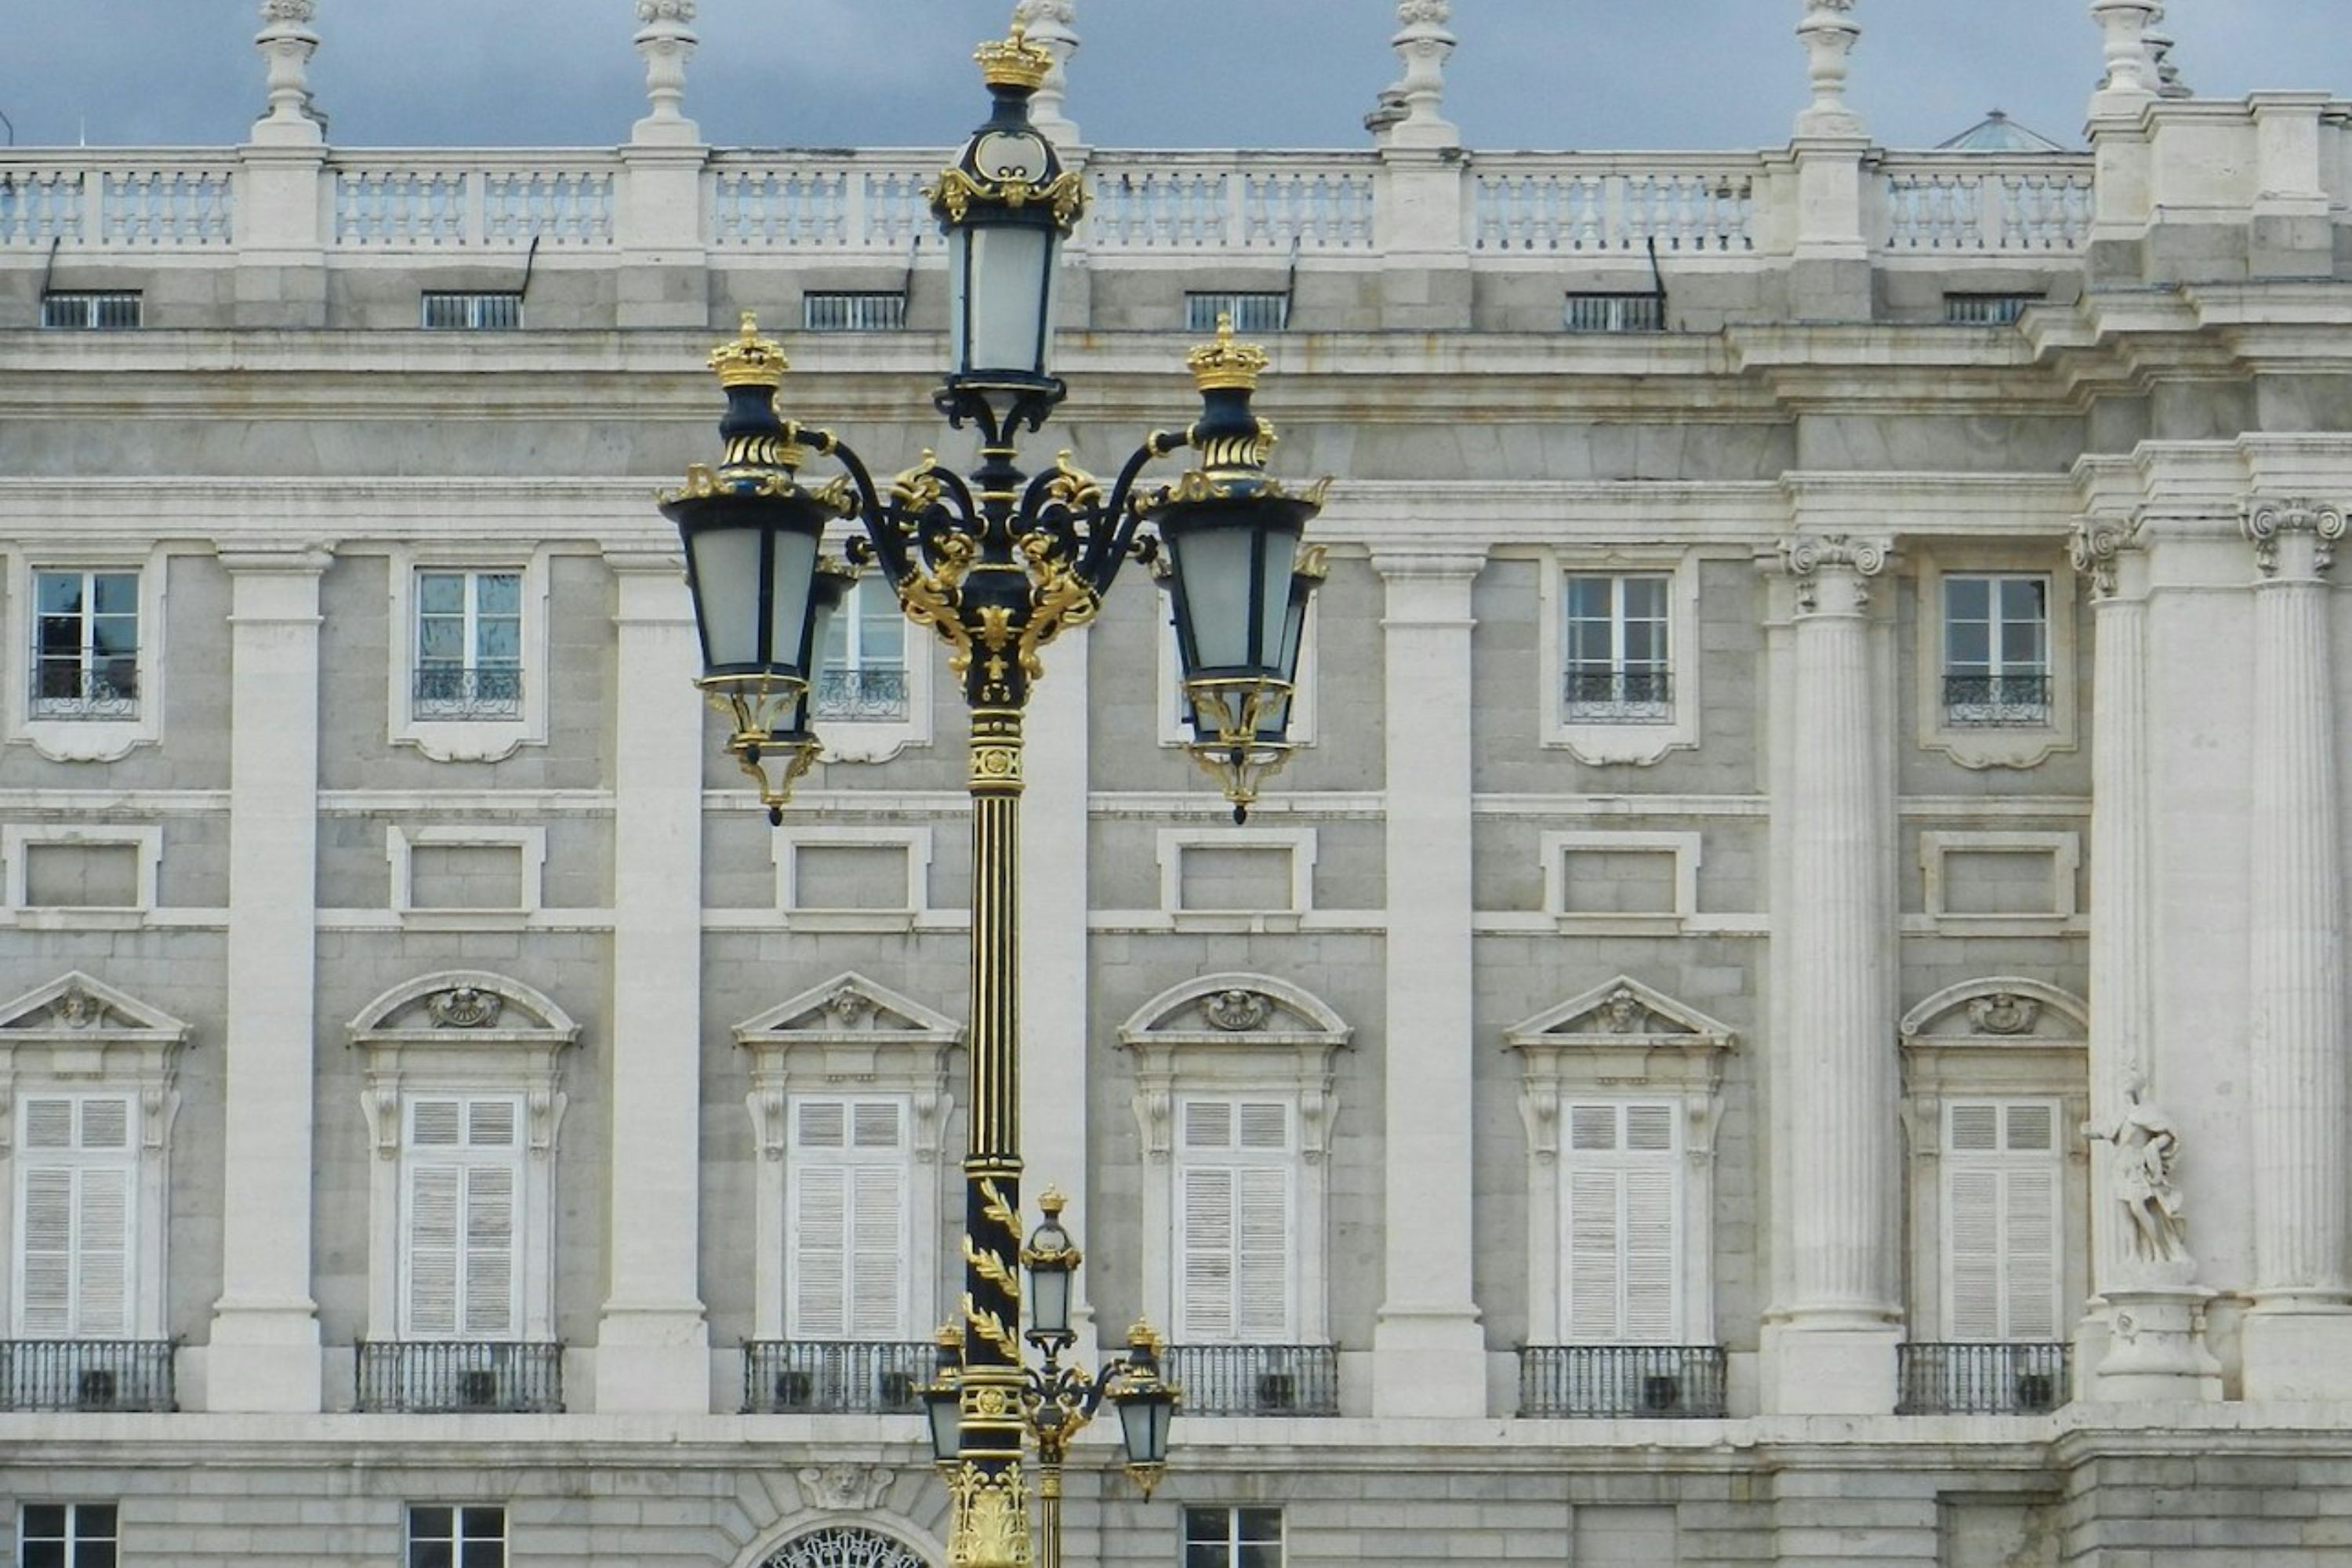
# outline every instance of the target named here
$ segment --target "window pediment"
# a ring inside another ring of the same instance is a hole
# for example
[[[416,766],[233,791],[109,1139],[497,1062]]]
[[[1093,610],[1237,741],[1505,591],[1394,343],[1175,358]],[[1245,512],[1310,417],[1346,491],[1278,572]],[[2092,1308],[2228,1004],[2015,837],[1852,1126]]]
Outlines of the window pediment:
[[[1505,1030],[1508,1047],[1527,1052],[1650,1053],[1664,1047],[1706,1056],[1732,1048],[1737,1034],[1730,1026],[1627,975],[1621,975]]]
[[[845,972],[734,1026],[738,1043],[748,1048],[788,1047],[797,1041],[954,1045],[961,1042],[962,1026],[941,1014],[854,972]]]
[[[445,1091],[474,1089],[519,1091],[526,1093],[530,1152],[542,1158],[552,1149],[569,1098],[561,1091],[560,1054],[579,1037],[579,1026],[547,995],[519,981],[486,972],[445,971],[406,981],[373,999],[347,1026],[351,1046],[369,1053],[363,1102],[380,1160],[394,1160],[400,1148],[400,1103],[404,1087]]]
[[[963,1041],[963,1028],[954,1019],[854,972],[845,972],[735,1026],[736,1042],[751,1055],[752,1090],[747,1100],[760,1152],[767,1162],[782,1161],[786,1146],[788,1094],[794,1091],[851,1089],[910,1096],[913,1115],[911,1141],[918,1160],[929,1163],[940,1156],[950,1100],[948,1073],[950,1054]]]
[[[1300,987],[1268,975],[1225,973],[1196,977],[1165,991],[1137,1011],[1119,1030],[1122,1043],[1129,1047],[1180,1047],[1244,1049],[1283,1047],[1332,1048],[1350,1044],[1353,1029],[1325,1004]]]
[[[162,1054],[187,1042],[191,1026],[182,1020],[79,971],[73,971],[0,1005],[0,1058],[27,1045],[68,1050],[123,1047]]]
[[[2082,1000],[2057,986],[2024,977],[1995,976],[1965,982],[1935,994],[1906,1013],[1899,1025],[1900,1037],[1906,1048],[1968,1047],[1997,1049],[2014,1047],[2083,1046],[2088,1036],[2087,1006]]]

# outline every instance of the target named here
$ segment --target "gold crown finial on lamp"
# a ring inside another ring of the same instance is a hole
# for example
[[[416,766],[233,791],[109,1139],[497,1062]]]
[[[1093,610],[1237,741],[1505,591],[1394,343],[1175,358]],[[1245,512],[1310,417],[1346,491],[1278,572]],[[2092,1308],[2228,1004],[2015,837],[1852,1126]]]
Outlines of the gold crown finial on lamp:
[[[1231,313],[1220,313],[1215,341],[1192,349],[1186,359],[1200,391],[1228,389],[1255,390],[1259,375],[1270,365],[1270,354],[1260,345],[1237,342]]]
[[[725,387],[750,385],[780,389],[790,364],[778,342],[759,336],[755,312],[745,310],[740,316],[740,335],[712,351],[709,363]]]
[[[984,82],[991,87],[1017,87],[1033,90],[1042,86],[1053,68],[1054,58],[1049,50],[1027,41],[1026,26],[1016,17],[1004,39],[982,43],[972,57],[982,66]]]

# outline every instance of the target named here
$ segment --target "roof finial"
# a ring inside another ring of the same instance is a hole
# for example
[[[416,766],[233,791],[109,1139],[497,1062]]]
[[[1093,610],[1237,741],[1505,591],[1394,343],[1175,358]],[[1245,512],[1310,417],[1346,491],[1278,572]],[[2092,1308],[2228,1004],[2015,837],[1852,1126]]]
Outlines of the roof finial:
[[[1383,103],[1402,110],[1400,114],[1376,110],[1374,129],[1383,146],[1447,148],[1460,145],[1460,130],[1443,117],[1444,67],[1459,42],[1449,29],[1451,0],[1398,0],[1399,30],[1391,37],[1391,47],[1404,63],[1404,75],[1381,95]]]
[[[264,25],[254,40],[266,63],[269,109],[254,132],[257,142],[318,143],[323,141],[324,118],[315,109],[306,70],[322,40],[310,26],[315,15],[314,0],[262,0],[259,13]]]
[[[1862,31],[1851,16],[1856,0],[1806,0],[1808,10],[1795,30],[1808,54],[1812,101],[1797,118],[1796,134],[1801,137],[1856,137],[1864,134],[1863,123],[1844,100],[1850,58]]]
[[[1032,123],[1055,142],[1066,147],[1080,143],[1079,127],[1066,115],[1068,62],[1081,46],[1075,26],[1075,0],[1020,0],[1014,15],[1030,42],[1053,57],[1053,68],[1031,101]]]
[[[650,113],[633,127],[633,140],[638,143],[693,144],[699,140],[698,127],[682,113],[686,68],[699,41],[690,26],[696,18],[697,0],[636,0],[636,14],[642,25],[633,42],[644,63]]]

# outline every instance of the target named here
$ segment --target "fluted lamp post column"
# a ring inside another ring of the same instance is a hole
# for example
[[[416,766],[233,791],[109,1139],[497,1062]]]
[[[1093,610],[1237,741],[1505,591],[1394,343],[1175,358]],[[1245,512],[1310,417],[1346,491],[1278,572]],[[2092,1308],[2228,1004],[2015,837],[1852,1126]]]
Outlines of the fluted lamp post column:
[[[884,487],[839,437],[779,415],[786,358],[747,315],[741,335],[711,356],[728,398],[721,463],[694,468],[662,509],[679,527],[706,659],[701,687],[730,721],[727,748],[753,778],[774,822],[823,749],[807,706],[822,619],[862,568],[880,570],[909,618],[945,642],[969,709],[972,847],[964,1293],[931,1399],[935,1441],[952,1499],[949,1553],[956,1568],[1027,1568],[1033,1562],[1024,1443],[1037,1445],[1049,1481],[1046,1518],[1057,1537],[1059,1466],[1067,1439],[1108,1399],[1120,1411],[1129,1473],[1147,1487],[1158,1477],[1177,1393],[1159,1374],[1157,1336],[1139,1324],[1125,1354],[1091,1379],[1066,1368],[1069,1275],[1079,1260],[1053,1203],[1024,1252],[1020,1197],[1018,837],[1024,711],[1047,643],[1092,619],[1124,563],[1150,563],[1171,595],[1195,734],[1190,748],[1240,815],[1287,754],[1290,698],[1304,617],[1322,564],[1302,536],[1324,487],[1295,494],[1265,471],[1276,436],[1249,405],[1268,355],[1234,339],[1229,322],[1188,358],[1203,405],[1192,426],[1150,435],[1108,486],[1061,458],[1034,478],[1016,467],[1018,436],[1039,429],[1066,393],[1050,368],[1058,253],[1086,205],[1081,181],[1030,121],[1029,104],[1054,63],[1018,26],[977,51],[993,109],[929,195],[948,243],[951,361],[933,403],[951,426],[977,429],[981,465],[967,478],[929,454]],[[1028,1366],[1021,1343],[1023,1263],[1038,1283],[1029,1342],[1045,1355],[1043,1370]],[[1197,465],[1164,488],[1140,485],[1148,464],[1189,447]],[[856,523],[845,561],[821,558],[827,526]],[[838,463],[840,473],[811,489],[798,473],[813,454]]]

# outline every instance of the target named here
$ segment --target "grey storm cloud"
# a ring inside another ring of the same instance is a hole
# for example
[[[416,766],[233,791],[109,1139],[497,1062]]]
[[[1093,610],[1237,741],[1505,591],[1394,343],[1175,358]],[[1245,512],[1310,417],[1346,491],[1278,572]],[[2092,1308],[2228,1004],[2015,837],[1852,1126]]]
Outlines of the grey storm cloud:
[[[1783,142],[1806,93],[1803,58],[1792,36],[1801,0],[1456,0],[1447,109],[1471,146],[1554,148],[1753,147]],[[320,0],[314,89],[340,144],[596,145],[622,142],[644,105],[631,0]],[[1391,0],[1077,0],[1083,47],[1074,69],[1070,113],[1098,145],[1360,147],[1361,117],[1396,72]],[[1007,0],[702,0],[687,108],[717,144],[937,145],[961,137],[982,102],[968,49],[1004,26]],[[238,142],[263,100],[253,0],[0,0],[0,106],[24,144],[220,144]],[[1882,143],[1930,146],[1996,107],[2058,140],[2074,140],[2101,57],[2086,0],[1861,0],[1851,99]],[[2232,96],[2264,88],[2352,90],[2352,31],[2343,25],[2344,0],[2174,0],[2168,23],[2186,78],[2203,93]]]

